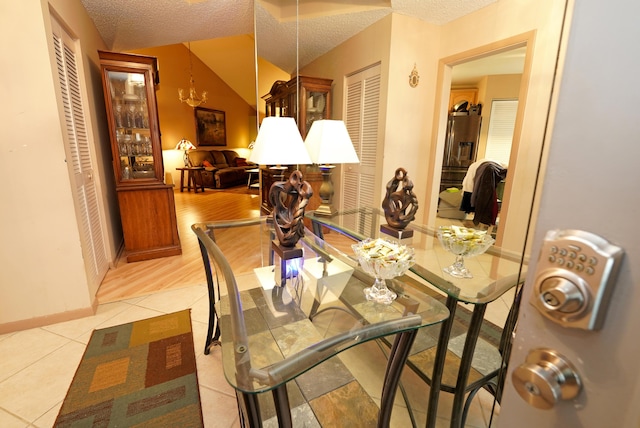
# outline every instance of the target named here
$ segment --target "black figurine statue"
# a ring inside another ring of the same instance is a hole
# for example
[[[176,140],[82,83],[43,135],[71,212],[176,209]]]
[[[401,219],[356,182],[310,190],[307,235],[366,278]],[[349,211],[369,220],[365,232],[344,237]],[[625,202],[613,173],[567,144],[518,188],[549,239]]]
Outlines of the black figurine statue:
[[[393,228],[400,230],[405,229],[408,224],[415,219],[415,214],[418,209],[418,202],[413,190],[413,182],[407,177],[407,171],[403,168],[398,168],[393,179],[389,181],[386,187],[386,195],[383,200],[382,205],[388,225]],[[398,190],[399,183],[402,183],[402,188]]]
[[[269,194],[269,198],[270,202],[273,207],[273,216],[275,233],[280,244],[285,247],[293,247],[304,234],[304,225],[303,220],[305,207],[313,193],[312,189],[308,182],[304,181],[301,171],[294,171],[290,176],[288,181],[282,181],[274,183],[270,189]]]

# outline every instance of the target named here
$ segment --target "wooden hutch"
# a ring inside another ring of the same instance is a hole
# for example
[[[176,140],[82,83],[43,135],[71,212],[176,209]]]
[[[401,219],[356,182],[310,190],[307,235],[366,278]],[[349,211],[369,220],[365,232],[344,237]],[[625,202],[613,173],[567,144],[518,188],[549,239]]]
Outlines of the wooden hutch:
[[[274,83],[269,93],[262,97],[266,104],[266,116],[276,116],[293,117],[296,121],[303,139],[305,138],[314,120],[331,119],[331,95],[332,79],[303,76],[299,76],[287,81],[278,80]],[[279,180],[280,172],[262,167],[260,177],[261,211],[266,214],[270,213],[272,208],[268,199],[268,192],[274,182]],[[319,190],[322,180],[322,174],[316,166],[301,166],[304,178],[312,187],[314,194],[306,208],[311,211],[320,205]],[[294,168],[290,166],[284,173],[285,181]]]
[[[164,184],[164,171],[155,90],[159,82],[156,57],[99,51],[101,70],[113,161],[113,165],[127,260],[131,262],[181,254],[181,247],[178,234],[173,190],[173,186]]]

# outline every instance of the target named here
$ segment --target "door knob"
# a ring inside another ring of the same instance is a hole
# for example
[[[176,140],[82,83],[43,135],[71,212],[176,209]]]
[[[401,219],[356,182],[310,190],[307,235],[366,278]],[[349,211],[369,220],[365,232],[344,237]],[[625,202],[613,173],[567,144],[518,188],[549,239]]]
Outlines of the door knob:
[[[540,348],[529,351],[525,362],[514,370],[512,374],[512,381],[517,392],[527,403],[538,409],[550,409],[561,400],[570,400],[577,397],[582,387],[580,378],[574,367],[565,357],[553,350]]]

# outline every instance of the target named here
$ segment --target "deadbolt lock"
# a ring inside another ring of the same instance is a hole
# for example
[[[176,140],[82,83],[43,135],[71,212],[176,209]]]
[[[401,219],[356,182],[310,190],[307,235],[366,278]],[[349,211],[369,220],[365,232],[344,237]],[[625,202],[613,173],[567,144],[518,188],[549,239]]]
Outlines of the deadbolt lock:
[[[550,349],[540,348],[530,351],[525,362],[514,370],[512,374],[512,381],[517,392],[527,403],[538,409],[551,409],[559,401],[575,399],[582,389],[581,380],[573,365],[563,356]]]
[[[611,244],[603,238],[588,232],[577,230],[552,230],[547,233],[540,252],[531,302],[545,317],[565,327],[595,330],[602,326],[609,300],[623,256],[623,249]]]

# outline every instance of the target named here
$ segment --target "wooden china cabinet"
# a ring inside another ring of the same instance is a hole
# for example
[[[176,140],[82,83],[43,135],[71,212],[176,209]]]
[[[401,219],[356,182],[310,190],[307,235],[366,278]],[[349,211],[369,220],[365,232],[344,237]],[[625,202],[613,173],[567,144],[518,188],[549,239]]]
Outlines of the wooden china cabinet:
[[[292,117],[296,120],[303,139],[305,138],[314,120],[331,118],[331,93],[332,79],[303,76],[299,76],[287,81],[276,81],[268,94],[262,97],[266,103],[266,116],[279,116]],[[298,121],[298,111],[300,112]]]
[[[103,85],[113,160],[113,166],[126,251],[127,261],[131,262],[182,254],[177,227],[173,187],[164,183],[164,170],[155,91],[159,82],[156,57],[99,51]]]
[[[262,97],[266,104],[265,116],[276,116],[293,117],[296,121],[302,137],[304,140],[314,120],[331,119],[331,97],[332,79],[303,76],[299,76],[287,81],[276,81],[268,94]],[[322,174],[316,166],[301,166],[304,178],[312,187],[314,194],[307,205],[307,210],[312,210],[320,206],[319,190],[322,180]],[[280,172],[271,170],[267,168],[261,168],[261,212],[270,213],[272,208],[268,198],[268,193],[272,184],[279,179]],[[293,170],[290,166],[284,175],[285,181]]]

